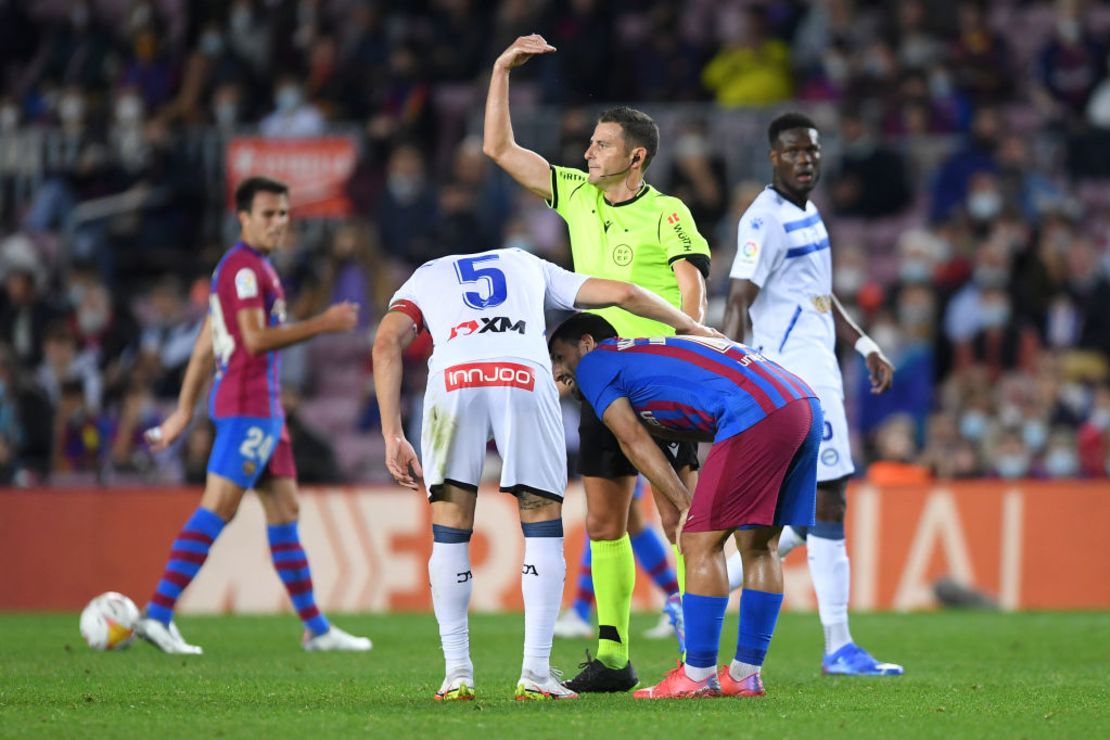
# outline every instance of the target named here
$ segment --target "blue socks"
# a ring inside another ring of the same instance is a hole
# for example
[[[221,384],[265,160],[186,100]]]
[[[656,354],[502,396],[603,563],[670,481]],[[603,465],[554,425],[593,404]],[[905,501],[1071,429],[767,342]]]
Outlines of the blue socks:
[[[314,635],[320,635],[331,629],[328,620],[322,615],[315,602],[311,573],[305,552],[300,542],[297,521],[285,524],[267,526],[267,530],[273,564],[289,595],[296,611],[306,628]]]
[[[682,598],[686,633],[686,664],[696,668],[715,668],[723,623],[729,597],[703,596],[686,592]]]
[[[198,507],[183,528],[173,543],[170,555],[162,577],[146,608],[147,615],[167,626],[172,622],[176,602],[183,591],[200,570],[208,555],[210,548],[224,527],[224,521],[212,511]]]
[[[761,666],[765,659],[783,600],[783,594],[760,591],[752,589],[743,589],[741,596],[739,628],[736,656],[738,662],[754,666]],[[690,645],[691,633],[689,622],[687,622],[687,645]]]

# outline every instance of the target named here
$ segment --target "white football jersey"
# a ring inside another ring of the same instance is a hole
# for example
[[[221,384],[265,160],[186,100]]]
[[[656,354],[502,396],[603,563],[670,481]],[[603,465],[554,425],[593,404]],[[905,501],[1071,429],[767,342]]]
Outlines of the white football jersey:
[[[748,279],[760,287],[760,292],[749,309],[753,327],[752,346],[768,357],[797,373],[813,387],[836,388],[843,395],[843,384],[835,352],[835,327],[832,311],[832,267],[828,233],[815,205],[810,200],[803,211],[769,186],[756,199],[740,219],[738,229],[738,249],[730,274],[732,279]]]
[[[588,277],[570,272],[520,249],[493,250],[477,254],[452,256],[429,261],[416,270],[391,299],[390,309],[403,311],[431,333],[434,348],[429,363],[429,372],[434,373],[459,363],[500,358],[526,359],[543,367],[551,367],[546,341],[545,308],[572,310],[579,290]]]

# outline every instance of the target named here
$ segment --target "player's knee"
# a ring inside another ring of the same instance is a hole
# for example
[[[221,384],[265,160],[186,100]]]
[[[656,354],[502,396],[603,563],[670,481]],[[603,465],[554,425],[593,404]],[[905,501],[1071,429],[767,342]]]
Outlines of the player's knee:
[[[591,512],[587,514],[586,523],[587,534],[591,540],[616,540],[622,538],[627,532],[626,522],[623,518],[614,516],[608,513]]]
[[[237,512],[239,500],[231,500],[224,498],[219,498],[211,506],[207,507],[223,520],[225,525],[231,522]]]

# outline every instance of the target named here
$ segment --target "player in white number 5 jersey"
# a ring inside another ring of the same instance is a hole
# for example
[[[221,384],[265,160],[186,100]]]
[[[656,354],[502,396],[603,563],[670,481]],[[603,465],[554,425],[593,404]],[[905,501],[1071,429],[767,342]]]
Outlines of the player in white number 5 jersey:
[[[832,266],[829,236],[817,208],[808,197],[820,177],[820,145],[817,127],[804,115],[789,112],[776,118],[768,128],[773,180],[739,219],[737,254],[730,274],[731,286],[724,330],[730,338],[742,342],[750,318],[751,346],[803,378],[819,395],[826,425],[818,457],[816,523],[808,532],[785,528],[780,539],[780,556],[804,542],[807,546],[809,565],[825,635],[824,673],[846,675],[901,675],[902,666],[879,662],[853,642],[848,626],[850,572],[844,533],[847,478],[854,472],[845,414],[843,385],[835,350],[837,334],[853,344],[866,360],[874,393],[884,393],[892,383],[894,368],[877,345],[852,321],[832,292]],[[743,573],[738,556],[729,561],[730,587],[738,588]]]
[[[436,700],[473,699],[474,681],[469,649],[467,610],[473,581],[469,553],[477,492],[488,440],[493,439],[503,460],[500,489],[517,497],[525,543],[522,584],[525,613],[524,659],[516,699],[575,699],[578,694],[564,687],[548,662],[565,576],[561,505],[567,481],[566,449],[558,397],[546,344],[544,308],[572,309],[616,306],[691,334],[719,336],[654,294],[630,284],[571,273],[517,248],[433,260],[420,267],[397,292],[376,333],[373,352],[375,381],[390,472],[400,484],[418,490],[422,476],[431,500],[434,545],[428,569],[447,673]],[[429,363],[422,432],[422,466],[403,432],[399,407],[402,350],[424,329],[431,334],[434,348]]]

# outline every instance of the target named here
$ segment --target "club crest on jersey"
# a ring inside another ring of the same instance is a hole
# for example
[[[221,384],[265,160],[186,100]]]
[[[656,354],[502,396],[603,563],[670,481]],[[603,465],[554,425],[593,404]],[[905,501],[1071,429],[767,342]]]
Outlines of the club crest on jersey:
[[[830,295],[821,295],[819,296],[814,296],[811,300],[814,307],[820,313],[829,313],[832,309],[832,301]]]
[[[469,320],[461,323],[452,328],[448,340],[449,341],[461,336],[468,336],[473,334],[515,332],[523,335],[526,331],[526,324],[524,320],[514,321],[509,317],[500,316],[496,317],[481,317],[477,320]]]
[[[614,247],[612,251],[612,258],[615,264],[622,267],[629,265],[632,262],[634,254],[633,250],[628,244],[619,244]]]

